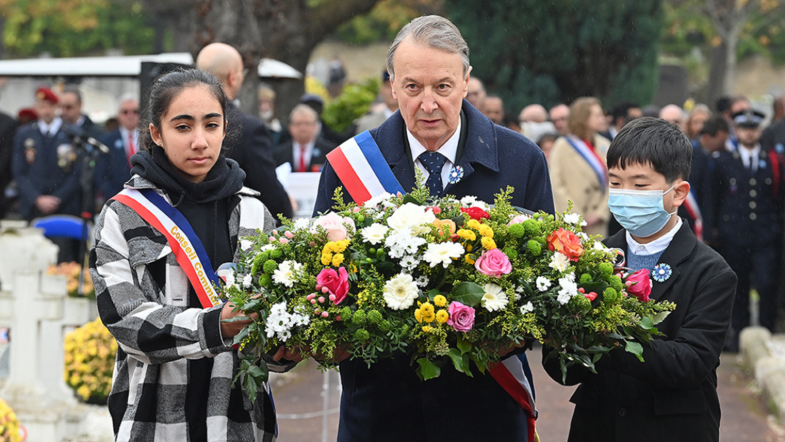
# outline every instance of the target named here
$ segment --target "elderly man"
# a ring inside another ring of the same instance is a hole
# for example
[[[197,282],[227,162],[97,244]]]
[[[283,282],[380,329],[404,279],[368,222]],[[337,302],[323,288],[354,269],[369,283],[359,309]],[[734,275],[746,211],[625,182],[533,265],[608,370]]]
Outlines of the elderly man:
[[[565,104],[558,104],[550,109],[549,114],[550,120],[554,125],[560,135],[565,136],[569,131],[568,127],[568,123],[570,112],[570,108]]]
[[[378,127],[398,110],[398,102],[392,95],[392,88],[389,73],[385,70],[382,75],[382,83],[380,87],[379,95],[383,100],[383,106],[378,110],[367,114],[358,119],[356,123],[356,134]]]
[[[686,121],[685,114],[682,108],[674,104],[670,104],[665,106],[661,109],[659,114],[659,118],[669,122],[677,125],[685,133],[685,125]]]
[[[231,102],[227,110],[228,128],[239,128],[239,135],[234,141],[229,136],[224,142],[229,158],[234,159],[246,173],[245,185],[261,193],[261,200],[276,219],[279,213],[287,217],[293,217],[293,209],[289,198],[282,185],[277,179],[272,155],[271,138],[267,128],[259,119],[241,111]],[[230,100],[235,100],[242,86],[244,78],[244,69],[241,55],[235,48],[223,43],[213,43],[204,47],[197,56],[196,67],[215,76],[221,83],[225,93]]]
[[[504,110],[502,98],[492,95],[487,97],[482,103],[481,108],[482,113],[492,120],[494,123],[499,125],[503,125],[504,115]]]
[[[95,185],[103,200],[108,200],[122,190],[124,185],[131,177],[130,157],[140,150],[139,117],[139,103],[136,94],[127,94],[121,97],[117,117],[119,125],[117,129],[101,137],[100,141],[110,149],[110,153],[100,157],[95,173]]]
[[[394,95],[399,101],[400,111],[370,133],[384,159],[402,188],[407,192],[415,187],[415,170],[420,170],[426,179],[426,185],[434,197],[449,194],[460,198],[471,195],[490,203],[496,193],[509,185],[515,188],[511,204],[531,210],[553,212],[553,200],[545,157],[538,147],[519,134],[493,123],[463,98],[467,96],[470,68],[467,45],[454,25],[442,17],[426,16],[415,19],[401,30],[389,49],[387,59]],[[457,372],[450,366],[443,366],[439,378],[421,382],[407,356],[402,354],[394,358],[382,360],[368,368],[364,362],[344,360],[340,365],[343,392],[338,440],[342,442],[371,441],[530,441],[529,415],[492,376],[474,371],[474,378]],[[314,213],[330,211],[334,189],[343,184],[328,159],[321,180]],[[510,356],[509,363],[520,363],[517,356]]]
[[[290,113],[288,129],[292,138],[278,146],[274,153],[275,162],[279,166],[285,163],[290,163],[293,172],[319,172],[326,161],[326,155],[337,145],[327,140],[318,136],[318,114],[310,107],[304,104],[297,104]]]
[[[59,105],[61,112],[61,117],[65,123],[68,123],[71,127],[85,135],[99,139],[103,132],[100,127],[93,122],[88,116],[82,113],[82,97],[78,88],[72,86],[66,88],[59,98]]]
[[[469,81],[468,86],[468,92],[466,96],[466,100],[474,106],[475,108],[480,109],[483,102],[487,96],[484,86],[481,80],[475,77],[471,77]]]

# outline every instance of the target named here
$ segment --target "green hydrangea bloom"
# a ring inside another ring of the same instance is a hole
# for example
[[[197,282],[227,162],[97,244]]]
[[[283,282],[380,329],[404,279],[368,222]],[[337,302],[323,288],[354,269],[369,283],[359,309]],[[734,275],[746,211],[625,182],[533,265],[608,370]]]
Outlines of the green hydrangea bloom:
[[[265,262],[263,268],[265,273],[269,275],[273,273],[278,267],[278,263],[271,259]]]
[[[391,325],[389,321],[387,320],[381,320],[378,325],[378,329],[383,332],[387,332],[391,329]]]
[[[370,310],[367,315],[367,319],[370,324],[377,324],[382,320],[382,316],[381,313],[376,310]]]
[[[526,232],[525,228],[522,224],[518,223],[520,224],[515,224],[509,227],[508,231],[510,235],[514,238],[519,238],[523,237]]]
[[[341,309],[339,313],[342,320],[345,321],[351,321],[352,319],[352,312],[350,308],[349,307],[345,307]]]
[[[541,232],[541,228],[540,223],[532,219],[527,219],[522,224],[526,231],[526,234],[533,236],[539,235]]]
[[[617,292],[613,287],[607,287],[603,293],[603,297],[605,304],[610,305],[614,304],[618,302],[620,298],[619,292]]]
[[[360,329],[355,332],[355,338],[360,342],[365,342],[369,339],[370,335],[370,334],[367,330],[363,329]]]
[[[364,310],[357,310],[352,317],[352,323],[358,326],[364,326],[366,322],[366,314]]]
[[[529,240],[527,244],[527,248],[529,252],[536,256],[540,255],[542,251],[542,245],[538,242],[534,240]]]
[[[507,255],[510,260],[515,260],[518,256],[518,251],[511,247],[508,247],[504,249],[504,253]]]
[[[272,285],[272,279],[270,275],[268,274],[264,274],[260,276],[259,280],[259,284],[264,287],[268,287]]]
[[[581,275],[580,279],[580,283],[584,284],[592,282],[593,279],[592,278],[590,274],[586,273],[585,273]]]
[[[278,250],[277,248],[270,251],[270,257],[273,259],[278,259],[282,257],[283,256],[283,252],[279,249]]]
[[[614,275],[610,277],[610,281],[609,282],[612,288],[618,292],[619,292],[623,291],[625,286],[620,277]]]
[[[604,277],[607,276],[611,276],[613,272],[613,264],[605,262],[599,265],[599,270],[600,268],[601,273]]]

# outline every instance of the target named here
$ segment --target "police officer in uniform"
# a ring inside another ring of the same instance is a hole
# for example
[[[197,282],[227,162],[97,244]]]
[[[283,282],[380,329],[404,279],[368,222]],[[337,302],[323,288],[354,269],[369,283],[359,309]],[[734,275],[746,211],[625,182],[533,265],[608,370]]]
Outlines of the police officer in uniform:
[[[35,109],[40,119],[19,129],[14,140],[14,153],[12,171],[18,185],[20,196],[20,214],[28,220],[55,214],[80,215],[81,189],[79,183],[80,163],[77,152],[67,134],[69,128],[57,114],[58,97],[48,88],[42,87],[37,90]],[[63,238],[51,238],[60,248],[58,262],[78,261],[79,241]]]
[[[777,316],[776,283],[781,251],[783,197],[785,193],[783,186],[783,161],[774,150],[761,149],[760,140],[762,132],[760,127],[765,115],[750,108],[731,114],[739,144],[738,151],[723,152],[714,159],[714,166],[709,172],[705,190],[705,217],[706,233],[738,277],[737,292],[732,315],[732,327],[726,346],[727,350],[738,351],[738,336],[742,329],[750,325],[749,302],[750,287],[755,287],[760,297],[760,324],[773,332]]]

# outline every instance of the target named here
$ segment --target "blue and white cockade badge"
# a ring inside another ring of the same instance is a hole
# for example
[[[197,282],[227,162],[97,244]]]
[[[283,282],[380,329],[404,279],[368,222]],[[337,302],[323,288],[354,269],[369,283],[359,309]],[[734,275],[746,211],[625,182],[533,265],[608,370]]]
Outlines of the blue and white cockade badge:
[[[464,171],[462,167],[458,165],[453,168],[450,172],[448,182],[450,184],[455,184],[459,182],[463,177],[464,175]]]
[[[658,263],[654,268],[651,276],[654,281],[661,283],[667,280],[671,277],[672,273],[672,269],[670,265],[666,263]]]

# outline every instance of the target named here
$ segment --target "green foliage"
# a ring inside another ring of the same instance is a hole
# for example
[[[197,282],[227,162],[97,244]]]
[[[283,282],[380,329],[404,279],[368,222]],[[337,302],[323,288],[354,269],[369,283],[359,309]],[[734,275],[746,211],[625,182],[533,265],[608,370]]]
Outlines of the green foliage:
[[[649,103],[656,88],[658,40],[651,37],[659,35],[662,24],[662,0],[624,0],[601,2],[588,2],[580,0],[563,0],[552,2],[530,0],[485,2],[481,0],[448,0],[446,10],[451,20],[458,26],[469,45],[472,56],[473,75],[483,80],[489,92],[499,94],[504,100],[506,109],[515,110],[534,102],[548,106],[561,102],[569,102],[581,96],[595,96],[609,104],[622,98],[643,103]]]
[[[15,56],[32,56],[45,52],[57,57],[83,55],[91,52],[120,47],[127,54],[150,53],[154,38],[154,31],[145,25],[145,16],[140,2],[134,1],[90,0],[0,0],[0,12],[6,19],[2,37],[6,50]]]
[[[352,84],[345,86],[341,95],[332,100],[325,106],[322,117],[326,124],[339,132],[345,131],[355,120],[368,112],[379,91],[380,84],[380,80],[376,78],[371,78],[360,84]]]
[[[382,0],[367,14],[358,16],[338,29],[336,33],[337,38],[343,41],[354,44],[364,44],[382,41],[392,41],[402,27],[413,19],[438,7],[439,1],[429,0]]]

